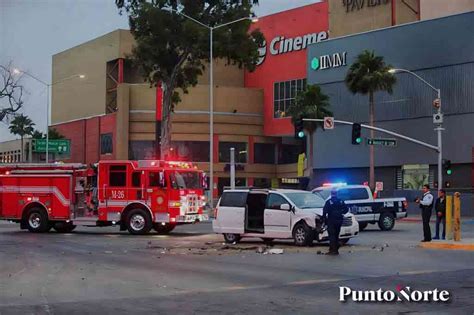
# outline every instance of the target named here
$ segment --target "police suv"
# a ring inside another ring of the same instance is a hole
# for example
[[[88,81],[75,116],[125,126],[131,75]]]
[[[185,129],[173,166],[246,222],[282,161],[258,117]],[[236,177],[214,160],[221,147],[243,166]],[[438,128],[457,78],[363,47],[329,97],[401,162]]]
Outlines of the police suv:
[[[312,192],[326,200],[330,198],[331,190],[336,189],[338,193],[338,197],[346,202],[349,208],[350,212],[354,214],[359,224],[360,231],[364,230],[369,223],[373,224],[377,223],[379,227],[382,231],[388,231],[393,229],[396,219],[407,217],[407,203],[406,198],[388,198],[374,199],[371,191],[368,186],[360,185],[326,185],[315,189]]]
[[[213,229],[215,233],[223,234],[225,241],[229,243],[237,242],[243,237],[254,237],[261,238],[265,241],[270,241],[274,239],[293,239],[297,246],[305,246],[310,245],[315,241],[322,242],[328,239],[327,231],[323,228],[321,219],[325,200],[309,191],[280,189],[265,189],[243,188],[239,187],[238,189],[224,191],[217,205],[213,223]],[[359,231],[358,224],[353,214],[347,213],[343,219],[340,235],[340,242],[344,244],[352,237],[356,236]]]

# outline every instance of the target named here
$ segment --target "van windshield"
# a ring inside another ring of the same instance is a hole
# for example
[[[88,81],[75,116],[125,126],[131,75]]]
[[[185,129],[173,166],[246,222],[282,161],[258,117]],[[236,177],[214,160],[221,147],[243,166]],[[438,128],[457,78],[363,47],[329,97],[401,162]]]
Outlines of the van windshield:
[[[199,172],[183,171],[173,171],[169,173],[170,182],[173,189],[198,189],[202,188]]]
[[[303,209],[316,208],[320,208],[324,207],[325,201],[324,199],[317,195],[309,192],[301,192],[299,193],[285,193],[285,196],[291,200],[298,208]]]

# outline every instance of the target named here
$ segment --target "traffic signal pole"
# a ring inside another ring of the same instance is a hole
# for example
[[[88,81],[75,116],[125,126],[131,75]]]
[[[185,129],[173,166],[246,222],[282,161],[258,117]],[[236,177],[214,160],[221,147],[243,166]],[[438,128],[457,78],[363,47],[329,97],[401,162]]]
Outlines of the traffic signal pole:
[[[438,133],[438,146],[433,145],[395,132],[385,129],[377,127],[369,126],[371,125],[360,124],[361,127],[367,129],[376,131],[394,136],[419,145],[423,146],[432,150],[438,153],[438,190],[442,188],[442,150],[441,133],[443,129],[441,125],[440,125],[435,129]],[[339,120],[334,120],[334,123],[349,125],[354,125],[354,122],[345,121]],[[302,118],[303,121],[323,122],[325,119],[318,119]]]

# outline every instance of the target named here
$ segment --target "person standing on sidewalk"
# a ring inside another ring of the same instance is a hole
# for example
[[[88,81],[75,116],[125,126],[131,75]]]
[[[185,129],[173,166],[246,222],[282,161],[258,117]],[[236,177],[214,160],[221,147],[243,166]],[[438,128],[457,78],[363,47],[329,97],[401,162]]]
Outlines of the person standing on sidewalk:
[[[434,198],[430,191],[430,188],[428,184],[424,184],[422,189],[423,193],[422,199],[418,198],[415,200],[419,205],[422,211],[422,215],[423,229],[424,239],[420,242],[430,242],[431,238],[430,219],[433,207],[433,200]]]
[[[331,198],[328,200],[326,202],[323,209],[323,219],[327,226],[328,236],[330,244],[329,250],[325,255],[338,255],[339,243],[339,236],[344,216],[349,210],[346,204],[342,200],[337,197],[337,190],[333,189],[331,192]]]
[[[444,189],[440,189],[435,203],[436,219],[436,230],[435,235],[433,239],[440,239],[439,234],[440,223],[442,223],[443,227],[442,237],[443,241],[445,239],[446,225],[446,193]]]

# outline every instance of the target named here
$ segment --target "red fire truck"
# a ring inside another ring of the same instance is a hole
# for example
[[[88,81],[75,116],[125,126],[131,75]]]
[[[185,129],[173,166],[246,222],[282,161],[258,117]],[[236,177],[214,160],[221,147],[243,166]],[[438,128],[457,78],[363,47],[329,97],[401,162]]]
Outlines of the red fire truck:
[[[59,232],[71,232],[77,225],[88,226],[104,226],[119,225],[121,230],[127,230],[132,234],[146,234],[153,228],[159,233],[169,233],[179,224],[193,223],[209,219],[204,212],[205,199],[204,192],[206,178],[205,174],[190,163],[153,160],[144,161],[102,161],[92,167],[80,164],[8,164],[0,165],[0,219],[13,221],[19,223],[22,229],[27,229],[32,232],[47,232],[52,228]]]

